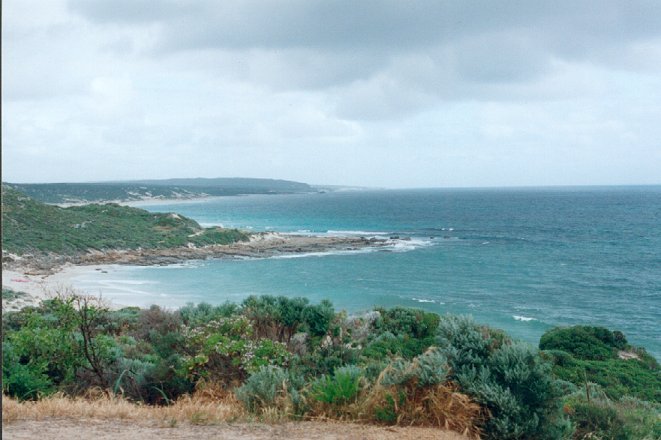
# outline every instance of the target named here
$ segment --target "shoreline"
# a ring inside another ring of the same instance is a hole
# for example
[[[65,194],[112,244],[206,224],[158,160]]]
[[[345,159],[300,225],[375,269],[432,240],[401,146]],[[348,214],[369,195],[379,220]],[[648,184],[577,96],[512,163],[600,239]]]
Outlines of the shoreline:
[[[166,266],[194,260],[252,258],[259,259],[287,255],[291,256],[332,251],[342,251],[351,252],[369,248],[381,248],[392,244],[392,240],[361,237],[293,235],[271,232],[253,233],[249,241],[232,243],[228,245],[213,245],[202,247],[185,247],[154,249],[91,251],[85,254],[70,256],[55,255],[32,257],[3,256],[2,287],[22,294],[10,299],[2,298],[2,307],[4,311],[18,310],[24,307],[38,305],[42,300],[51,298],[59,293],[76,292],[71,280],[75,277],[91,271],[103,271],[114,265],[139,266]],[[110,307],[121,307],[121,305],[112,303]]]

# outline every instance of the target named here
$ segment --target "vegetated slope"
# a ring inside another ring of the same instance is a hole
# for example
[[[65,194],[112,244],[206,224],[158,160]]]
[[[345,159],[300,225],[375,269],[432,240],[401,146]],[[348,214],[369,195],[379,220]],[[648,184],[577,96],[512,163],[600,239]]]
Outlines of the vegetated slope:
[[[587,380],[600,386],[608,398],[617,400],[627,395],[661,404],[661,369],[656,359],[644,350],[630,345],[624,335],[618,331],[611,331],[605,328],[589,326],[575,326],[567,328],[557,328],[550,330],[541,337],[539,347],[553,360],[555,376],[582,387]]]
[[[19,254],[51,252],[64,255],[71,255],[91,250],[152,248],[166,248],[189,245],[226,244],[247,239],[247,235],[239,230],[215,228],[203,228],[194,220],[175,214],[153,213],[140,209],[111,204],[100,205],[96,204],[63,208],[45,204],[34,200],[9,186],[2,185],[2,231],[3,251]]]
[[[406,308],[379,309],[353,316],[335,310],[329,300],[313,305],[307,299],[269,296],[249,297],[240,304],[190,304],[177,310],[125,308],[115,311],[87,296],[62,296],[3,316],[3,420],[16,420],[29,411],[38,411],[39,405],[20,405],[16,400],[43,399],[41,413],[59,404],[62,416],[78,414],[96,418],[121,411],[136,417],[135,411],[149,412],[162,419],[199,424],[241,419],[264,420],[339,419],[378,424],[432,426],[490,440],[594,438],[634,440],[661,438],[660,403],[637,399],[627,392],[620,398],[608,398],[613,385],[559,380],[551,351],[540,351],[512,339],[502,331],[478,324],[470,318],[439,314]],[[80,399],[99,389],[107,390],[105,399],[87,402]],[[642,349],[635,349],[638,356],[649,361],[648,369],[658,371],[658,363]],[[586,339],[582,327],[568,328],[578,346]],[[646,387],[658,389],[658,381],[643,375]],[[133,411],[129,409],[131,401],[142,404]],[[606,371],[605,375],[617,375],[618,371]],[[597,329],[600,335],[609,330]],[[621,360],[625,364],[639,361]]]
[[[177,179],[87,183],[9,184],[14,188],[37,200],[47,203],[76,203],[110,201],[130,201],[155,198],[170,199],[187,199],[206,196],[223,196],[245,194],[277,194],[315,192],[313,188],[304,183],[290,181],[270,179],[236,178],[196,178],[194,179]]]

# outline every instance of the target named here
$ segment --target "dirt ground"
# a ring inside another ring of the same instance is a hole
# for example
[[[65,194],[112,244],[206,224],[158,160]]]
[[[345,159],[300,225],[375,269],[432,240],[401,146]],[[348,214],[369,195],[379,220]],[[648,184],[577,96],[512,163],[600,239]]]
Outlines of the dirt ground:
[[[228,439],[247,440],[280,439],[296,440],[301,439],[347,440],[351,439],[406,440],[410,439],[421,440],[431,439],[438,440],[463,440],[467,438],[458,434],[431,428],[401,427],[385,427],[333,422],[294,422],[273,425],[263,424],[238,423],[211,425],[178,425],[171,427],[152,423],[139,423],[123,420],[73,419],[52,418],[40,420],[22,420],[2,424],[2,439],[30,440],[37,439],[51,440],[62,439],[99,439],[126,440],[131,439],[148,440],[193,439],[197,440],[210,439]]]

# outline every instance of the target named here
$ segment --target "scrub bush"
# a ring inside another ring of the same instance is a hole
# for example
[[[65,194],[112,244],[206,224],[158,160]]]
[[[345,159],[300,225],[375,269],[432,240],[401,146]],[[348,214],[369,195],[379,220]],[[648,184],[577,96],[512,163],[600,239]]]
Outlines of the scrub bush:
[[[496,439],[532,439],[561,438],[567,435],[570,430],[567,420],[561,415],[560,404],[561,388],[551,375],[551,365],[542,359],[534,349],[522,343],[513,342],[502,333],[476,324],[471,318],[447,316],[442,319],[439,328],[439,344],[448,361],[451,371],[449,378],[457,383],[463,391],[485,407],[487,418],[483,426],[485,437]]]
[[[248,411],[258,414],[268,409],[273,408],[286,413],[291,413],[295,408],[301,404],[301,399],[299,391],[303,384],[300,378],[290,374],[287,370],[280,367],[271,365],[262,367],[248,378],[242,386],[236,389],[235,393],[238,400],[242,402]]]
[[[455,386],[445,381],[449,370],[446,357],[436,348],[431,348],[411,361],[398,359],[389,364],[382,372],[367,398],[365,405],[369,418],[380,423],[428,426],[436,426],[464,433],[476,438],[479,434],[478,426],[481,416],[481,408],[467,396],[457,391]]]
[[[604,360],[616,357],[617,351],[625,349],[628,344],[624,335],[618,331],[611,331],[603,327],[581,326],[575,326],[567,328],[557,328],[546,332],[540,339],[539,348],[542,350],[561,350],[567,352],[580,359],[589,360]]]
[[[590,400],[586,399],[585,391],[579,391],[565,398],[564,410],[570,417],[575,428],[573,439],[579,439],[594,438],[620,440],[653,440],[661,438],[661,406],[630,397],[626,397],[618,401],[608,399],[598,385],[592,384],[590,388]]]
[[[350,365],[336,369],[333,375],[324,375],[312,382],[309,394],[311,398],[328,406],[336,408],[354,402],[358,396],[363,375],[362,369],[354,365]]]

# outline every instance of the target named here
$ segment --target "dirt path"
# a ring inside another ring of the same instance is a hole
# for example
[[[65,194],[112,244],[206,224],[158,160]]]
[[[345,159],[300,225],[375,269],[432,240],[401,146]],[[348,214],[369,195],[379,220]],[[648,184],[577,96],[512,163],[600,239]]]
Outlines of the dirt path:
[[[338,440],[342,439],[405,440],[411,439],[420,440],[463,440],[467,438],[458,434],[431,428],[399,427],[384,427],[332,422],[293,422],[275,425],[242,423],[205,426],[191,425],[181,425],[169,427],[152,423],[138,423],[124,420],[72,419],[44,419],[42,420],[25,420],[3,423],[2,436],[5,439],[27,440],[40,439],[58,440],[71,439],[127,440],[131,439],[152,440],[189,439],[193,440],[214,439],[258,440],[267,439],[285,439],[289,440],[310,439]]]

